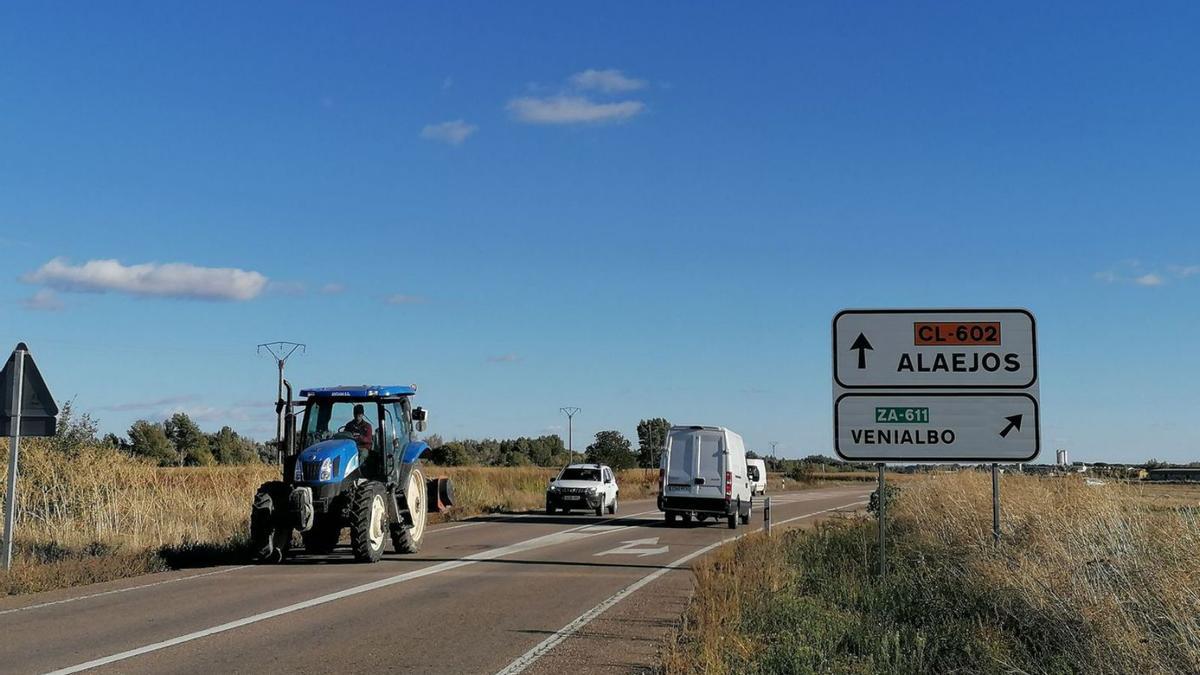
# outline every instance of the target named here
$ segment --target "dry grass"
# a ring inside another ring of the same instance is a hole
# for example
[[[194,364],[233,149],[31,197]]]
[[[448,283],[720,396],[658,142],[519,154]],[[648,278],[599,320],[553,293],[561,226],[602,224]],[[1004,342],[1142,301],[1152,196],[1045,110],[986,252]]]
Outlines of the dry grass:
[[[676,637],[667,644],[664,663],[668,673],[782,672],[1200,672],[1200,495],[1186,490],[1122,484],[1088,486],[1078,479],[1005,476],[1002,483],[1003,545],[992,546],[990,479],[986,474],[967,472],[909,481],[889,511],[889,575],[882,580],[873,573],[875,522],[867,519],[841,520],[811,533],[792,533],[772,539],[751,537],[697,564],[697,594]]]
[[[85,447],[69,455],[50,451],[39,439],[22,442],[14,568],[7,574],[0,573],[0,594],[26,593],[110,580],[172,568],[243,560],[248,527],[249,506],[258,484],[279,477],[277,466],[158,468],[105,448]],[[541,508],[548,479],[556,470],[539,468],[439,467],[425,465],[427,476],[446,475],[454,480],[457,506],[447,514],[431,514],[430,523],[499,511],[518,511]],[[619,473],[622,499],[636,499],[654,493],[657,471],[632,470]],[[7,447],[0,443],[0,456],[7,458]],[[6,461],[0,461],[0,476],[7,471]]]
[[[82,448],[70,455],[50,452],[42,442],[28,441],[22,443],[14,563],[11,573],[0,575],[0,593],[23,593],[107,580],[164,569],[170,564],[194,564],[240,546],[247,533],[248,503],[258,485],[277,473],[264,465],[243,467],[161,468],[143,463],[103,448]],[[0,466],[6,473],[6,460]]]

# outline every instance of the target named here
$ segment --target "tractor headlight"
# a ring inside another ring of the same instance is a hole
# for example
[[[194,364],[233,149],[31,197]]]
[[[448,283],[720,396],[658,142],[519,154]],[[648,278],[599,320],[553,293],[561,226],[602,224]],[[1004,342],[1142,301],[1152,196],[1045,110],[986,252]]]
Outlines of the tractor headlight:
[[[330,480],[332,476],[332,460],[326,457],[321,463],[319,471],[319,480],[324,481]]]
[[[302,462],[298,459],[295,463],[294,476],[294,482],[303,482],[304,479],[303,474]]]

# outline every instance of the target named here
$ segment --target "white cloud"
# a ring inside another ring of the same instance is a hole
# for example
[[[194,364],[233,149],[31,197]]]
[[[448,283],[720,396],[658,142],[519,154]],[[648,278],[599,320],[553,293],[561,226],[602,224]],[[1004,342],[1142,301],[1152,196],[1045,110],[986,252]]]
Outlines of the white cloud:
[[[138,296],[166,297],[192,299],[243,301],[252,299],[261,294],[268,284],[268,278],[257,272],[231,268],[216,268],[195,266],[189,263],[148,263],[125,266],[116,259],[92,260],[77,266],[62,258],[55,258],[21,279],[27,283],[43,285],[60,291],[105,293],[110,291]]]
[[[336,282],[326,284],[321,287],[320,292],[327,295],[334,295],[343,293],[346,289],[346,285]]]
[[[488,357],[487,361],[490,363],[515,363],[521,361],[521,357],[514,353],[507,353],[507,354],[492,356]]]
[[[417,304],[425,302],[425,298],[419,296],[403,294],[392,294],[385,299],[386,304],[395,305]]]
[[[569,79],[570,83],[578,89],[588,89],[597,90],[607,93],[633,91],[646,87],[646,81],[626,77],[619,69],[607,69],[601,70],[589,69],[572,75]]]
[[[586,97],[558,95],[544,98],[534,97],[522,97],[510,100],[507,106],[508,110],[520,121],[535,124],[564,124],[595,123],[613,121],[623,121],[633,117],[642,112],[645,107],[642,102],[633,100],[605,103],[596,102]]]
[[[1153,273],[1148,273],[1137,277],[1133,281],[1137,284],[1143,286],[1156,286],[1164,284],[1164,279],[1159,274]]]
[[[1187,278],[1195,275],[1200,274],[1200,265],[1190,265],[1186,266],[1176,265],[1171,265],[1166,269],[1173,275],[1179,278]]]
[[[39,311],[58,311],[64,308],[64,305],[53,290],[47,289],[40,289],[32,296],[22,301],[23,306],[28,310]]]
[[[454,82],[452,77],[448,76],[444,78],[441,86],[441,90],[444,91],[448,90],[453,87]]]
[[[422,130],[420,136],[424,139],[442,142],[456,146],[460,145],[479,129],[476,125],[469,124],[460,119],[435,124],[426,125]]]

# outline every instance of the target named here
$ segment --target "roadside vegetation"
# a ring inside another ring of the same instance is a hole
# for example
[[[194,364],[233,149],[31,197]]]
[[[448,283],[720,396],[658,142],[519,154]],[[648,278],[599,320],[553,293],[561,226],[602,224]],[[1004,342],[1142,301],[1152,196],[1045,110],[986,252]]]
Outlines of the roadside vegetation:
[[[1200,672],[1200,557],[1200,489],[1115,484],[1088,486],[1081,479],[1005,476],[1002,487],[1004,540],[999,548],[992,546],[990,481],[986,473],[968,472],[911,479],[899,490],[888,511],[888,575],[876,576],[876,522],[867,516],[830,519],[811,531],[792,531],[769,538],[757,534],[718,551],[696,565],[697,591],[680,627],[665,648],[664,669],[666,673],[949,672]]]

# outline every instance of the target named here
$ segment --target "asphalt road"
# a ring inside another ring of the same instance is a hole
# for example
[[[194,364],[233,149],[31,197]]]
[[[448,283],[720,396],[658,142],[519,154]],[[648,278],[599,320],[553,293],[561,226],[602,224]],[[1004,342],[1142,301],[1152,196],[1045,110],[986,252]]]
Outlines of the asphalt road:
[[[635,673],[653,664],[658,643],[685,606],[691,587],[690,562],[726,540],[761,528],[761,512],[756,508],[752,525],[729,531],[725,525],[667,527],[652,500],[621,503],[617,516],[500,516],[429,528],[421,554],[390,555],[375,565],[354,564],[345,550],[328,557],[299,556],[278,566],[231,566],[177,571],[79,588],[7,599],[0,603],[0,671],[7,673],[75,672],[92,669],[111,673],[278,672],[345,672],[349,670],[426,673]],[[861,508],[871,490],[868,486],[839,486],[772,495],[772,519],[777,526],[799,526],[838,510]]]

